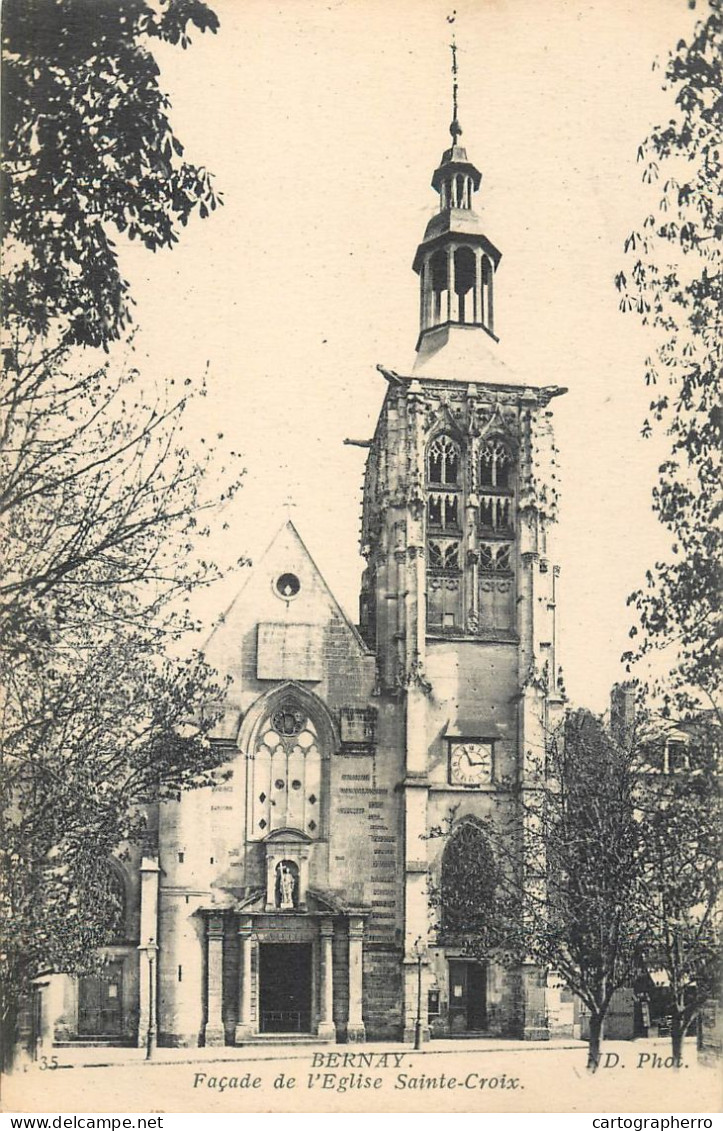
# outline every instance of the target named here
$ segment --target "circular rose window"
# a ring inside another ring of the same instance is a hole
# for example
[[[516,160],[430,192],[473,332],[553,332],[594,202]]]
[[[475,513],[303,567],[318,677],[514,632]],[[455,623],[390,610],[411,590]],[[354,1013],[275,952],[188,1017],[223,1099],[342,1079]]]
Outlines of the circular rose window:
[[[286,600],[290,600],[296,597],[300,591],[301,585],[299,578],[294,574],[289,572],[285,572],[277,578],[274,584],[275,591],[279,597]]]

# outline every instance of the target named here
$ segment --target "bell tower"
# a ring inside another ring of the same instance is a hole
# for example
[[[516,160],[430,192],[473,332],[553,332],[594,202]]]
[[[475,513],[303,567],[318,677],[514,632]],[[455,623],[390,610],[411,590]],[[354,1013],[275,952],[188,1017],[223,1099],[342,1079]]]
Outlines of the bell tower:
[[[429,934],[430,889],[443,892],[445,842],[427,835],[454,810],[469,839],[479,835],[484,819],[500,808],[520,815],[519,797],[533,787],[547,733],[564,706],[557,635],[558,568],[554,559],[553,534],[558,502],[557,461],[550,403],[566,389],[521,382],[500,360],[494,324],[494,280],[501,258],[473,207],[482,176],[459,142],[456,48],[453,44],[453,138],[431,180],[440,200],[412,263],[420,282],[420,322],[415,361],[407,376],[378,366],[388,385],[365,471],[361,548],[367,562],[360,599],[361,632],[377,657],[380,725],[387,727],[399,758],[400,836],[403,841],[404,874],[402,883],[404,1026],[408,1038],[415,1024],[417,963],[424,954],[423,1027],[442,1033],[477,1031],[541,1038],[547,1030],[543,975],[532,967],[512,970],[496,966],[493,954],[467,969],[463,940],[451,933],[443,905],[435,929]]]
[[[431,183],[439,198],[438,212],[430,219],[414,259],[413,267],[420,279],[420,324],[415,371],[421,371],[437,353],[452,341],[460,347],[474,346],[481,330],[494,342],[498,341],[494,332],[494,277],[502,255],[487,236],[480,218],[475,209],[475,195],[481,187],[482,175],[468,158],[466,149],[459,144],[462,131],[458,116],[457,48],[452,40],[453,116],[450,128],[452,146],[443,152],[440,164],[434,172]]]

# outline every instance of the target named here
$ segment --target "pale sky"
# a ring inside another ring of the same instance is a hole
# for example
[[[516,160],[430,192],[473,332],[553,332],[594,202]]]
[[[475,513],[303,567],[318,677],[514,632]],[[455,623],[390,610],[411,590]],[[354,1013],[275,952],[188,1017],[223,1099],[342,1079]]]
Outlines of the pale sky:
[[[432,0],[214,0],[222,24],[218,36],[195,36],[190,50],[163,49],[163,84],[172,97],[172,121],[190,160],[212,169],[226,204],[206,221],[194,220],[172,254],[123,253],[136,304],[138,364],[153,379],[208,373],[209,389],[197,427],[212,436],[221,431],[244,454],[248,471],[244,488],[227,514],[226,550],[258,557],[293,501],[292,518],[341,604],[356,621],[359,574],[358,534],[364,450],[343,446],[344,437],[370,438],[386,387],[375,365],[410,372],[418,328],[418,282],[410,264],[437,199],[428,182],[450,138],[449,7]],[[562,509],[556,537],[561,576],[561,656],[571,699],[601,711],[620,668],[631,618],[624,601],[667,542],[650,512],[650,492],[661,450],[638,436],[648,403],[641,362],[653,346],[634,315],[620,315],[613,278],[625,263],[622,243],[648,210],[635,151],[653,124],[670,116],[670,101],[651,67],[694,23],[684,0],[457,0],[462,142],[484,176],[477,202],[487,233],[503,253],[496,284],[497,350],[521,383],[567,386],[569,394],[553,402],[562,475]],[[209,625],[228,601],[229,585],[204,598]]]

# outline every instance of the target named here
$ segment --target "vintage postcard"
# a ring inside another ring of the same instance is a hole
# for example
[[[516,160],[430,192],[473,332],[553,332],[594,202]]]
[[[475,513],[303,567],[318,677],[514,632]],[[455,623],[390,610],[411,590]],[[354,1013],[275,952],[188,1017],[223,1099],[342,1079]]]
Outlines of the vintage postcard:
[[[3,878],[8,913],[5,1110],[24,1112],[481,1112],[714,1113],[719,1107],[720,1014],[713,956],[719,939],[714,764],[720,730],[712,705],[705,579],[715,570],[707,500],[715,464],[707,406],[720,357],[714,277],[721,269],[709,86],[720,73],[720,0],[545,0],[399,0],[6,0],[3,11],[5,216],[5,450],[8,582],[3,589],[7,837]],[[665,575],[657,564],[678,553],[691,568]],[[669,53],[678,51],[678,78],[664,85]]]

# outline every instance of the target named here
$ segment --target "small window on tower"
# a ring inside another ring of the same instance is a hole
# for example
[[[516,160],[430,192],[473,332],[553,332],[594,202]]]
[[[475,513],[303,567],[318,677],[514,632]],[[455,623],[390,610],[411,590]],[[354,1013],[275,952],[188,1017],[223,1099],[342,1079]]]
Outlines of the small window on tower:
[[[458,445],[448,436],[443,435],[437,437],[430,446],[428,456],[428,482],[443,486],[454,486],[458,485],[460,462],[460,455]]]
[[[480,482],[483,487],[505,490],[509,489],[511,485],[510,479],[512,467],[512,456],[505,444],[497,439],[490,439],[484,445],[481,452],[480,469]]]

